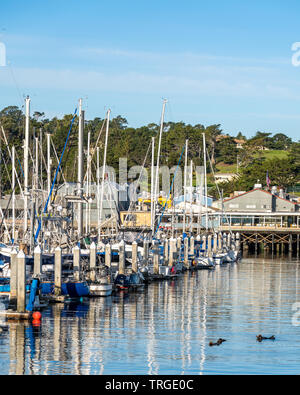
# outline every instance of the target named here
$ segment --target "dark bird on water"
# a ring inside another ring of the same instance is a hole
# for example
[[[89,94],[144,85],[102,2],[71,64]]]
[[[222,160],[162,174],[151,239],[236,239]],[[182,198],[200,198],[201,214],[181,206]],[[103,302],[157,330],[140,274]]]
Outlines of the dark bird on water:
[[[210,341],[209,346],[213,347],[211,346],[218,346],[222,344],[224,342],[226,342],[226,340],[221,338],[215,343],[211,342]]]
[[[258,339],[256,340],[260,342],[264,340],[275,340],[275,336],[274,335],[270,337],[265,337],[261,335],[256,336],[256,338]]]

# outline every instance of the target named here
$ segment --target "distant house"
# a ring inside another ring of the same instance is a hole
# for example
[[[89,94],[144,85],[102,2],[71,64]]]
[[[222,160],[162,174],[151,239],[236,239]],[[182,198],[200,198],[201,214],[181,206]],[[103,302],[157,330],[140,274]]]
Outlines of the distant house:
[[[223,203],[225,212],[240,212],[249,213],[253,212],[258,213],[290,212],[294,212],[299,211],[299,204],[295,202],[282,197],[262,189],[255,189],[250,191],[228,199],[225,199]]]
[[[217,183],[228,182],[232,180],[236,177],[236,174],[234,173],[216,173],[215,176],[215,182]]]
[[[235,138],[233,139],[236,144],[236,148],[238,149],[242,149],[244,144],[246,143],[246,140],[242,139],[239,139]],[[216,140],[218,141],[216,142],[229,138],[231,138],[231,136],[227,135],[221,135],[219,136],[218,136]]]
[[[236,144],[236,148],[241,149],[243,148],[243,145],[247,142],[243,139],[234,139],[234,140]]]

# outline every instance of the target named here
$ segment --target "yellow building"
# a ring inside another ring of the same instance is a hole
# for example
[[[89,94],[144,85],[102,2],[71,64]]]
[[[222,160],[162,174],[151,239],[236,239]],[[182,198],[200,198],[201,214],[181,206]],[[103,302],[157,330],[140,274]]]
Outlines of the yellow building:
[[[125,212],[120,212],[120,216],[121,224],[122,227],[131,228],[150,228],[151,226],[151,212],[149,211],[123,211]]]

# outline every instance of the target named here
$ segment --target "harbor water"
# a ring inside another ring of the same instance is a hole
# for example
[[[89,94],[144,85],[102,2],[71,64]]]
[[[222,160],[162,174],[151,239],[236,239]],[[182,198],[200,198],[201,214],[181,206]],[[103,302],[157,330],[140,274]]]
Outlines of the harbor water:
[[[170,375],[233,374],[300,374],[299,346],[300,342],[300,319],[297,313],[300,309],[295,303],[300,302],[299,289],[300,261],[294,258],[280,257],[275,259],[247,257],[240,263],[218,267],[213,271],[186,272],[175,280],[149,284],[143,291],[98,299],[85,299],[75,303],[51,305],[42,311],[41,325],[1,322],[9,327],[0,333],[0,374],[55,374],[66,375],[70,374],[149,375],[163,374]],[[255,339],[258,334],[277,337],[275,341],[267,340],[260,343]],[[209,342],[221,338],[228,340],[220,346],[210,347]]]

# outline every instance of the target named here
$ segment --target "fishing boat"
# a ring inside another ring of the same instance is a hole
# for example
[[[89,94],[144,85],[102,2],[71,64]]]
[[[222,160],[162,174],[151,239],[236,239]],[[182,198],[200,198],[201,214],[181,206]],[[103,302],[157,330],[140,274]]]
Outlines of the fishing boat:
[[[62,282],[61,289],[61,294],[64,296],[68,296],[72,298],[77,298],[87,296],[89,296],[90,292],[89,287],[86,281],[79,281],[77,282],[73,280],[72,281],[68,281]],[[40,286],[40,290],[42,295],[53,295],[55,292],[55,287],[54,282],[48,281],[44,281],[46,282],[42,282]]]
[[[124,274],[119,274],[117,271],[115,278],[114,283],[117,290],[121,290],[134,291],[140,289],[145,286],[144,285],[144,278],[142,273],[141,272],[135,273],[131,273],[126,275]]]
[[[209,257],[201,256],[199,256],[194,258],[194,264],[197,270],[212,270],[215,268],[215,264],[213,259]]]
[[[101,265],[96,268],[95,273],[95,280],[89,283],[90,296],[94,296],[107,297],[111,295],[113,290],[113,285],[111,282],[111,271],[108,267],[103,264],[105,263],[101,263]]]

